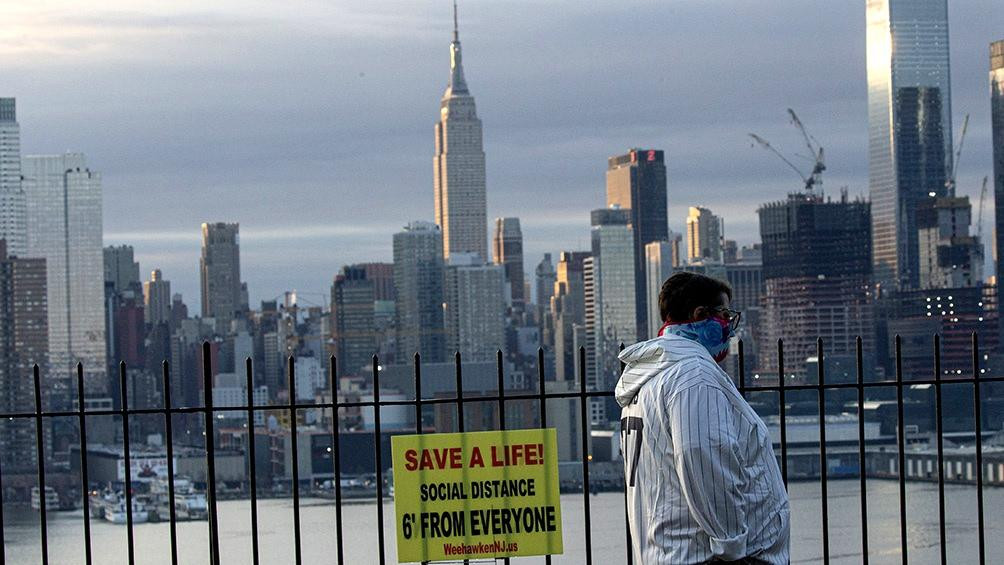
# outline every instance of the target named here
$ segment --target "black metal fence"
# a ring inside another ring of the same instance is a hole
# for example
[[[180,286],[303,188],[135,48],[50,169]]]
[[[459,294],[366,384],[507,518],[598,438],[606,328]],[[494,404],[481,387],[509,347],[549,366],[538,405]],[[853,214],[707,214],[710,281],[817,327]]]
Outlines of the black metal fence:
[[[178,564],[177,518],[174,505],[175,485],[173,415],[203,415],[206,439],[209,564],[220,564],[218,501],[215,466],[214,415],[218,412],[244,411],[248,428],[247,455],[250,491],[250,531],[252,563],[259,564],[258,496],[256,450],[253,434],[255,412],[280,409],[289,412],[292,485],[294,563],[302,564],[297,419],[298,410],[329,409],[337,423],[339,410],[350,408],[372,408],[375,431],[374,456],[376,463],[376,512],[379,564],[387,561],[384,533],[384,472],[381,436],[380,407],[407,406],[415,408],[417,434],[424,431],[422,415],[423,405],[455,404],[459,431],[464,431],[464,404],[479,402],[497,403],[499,429],[506,429],[505,403],[534,400],[538,405],[538,424],[548,426],[547,400],[578,400],[581,450],[586,455],[590,437],[588,399],[613,397],[613,390],[587,390],[584,374],[586,350],[578,350],[579,389],[573,392],[545,392],[544,350],[538,350],[538,389],[507,394],[501,351],[497,356],[497,395],[464,396],[462,356],[455,355],[456,396],[448,398],[425,398],[422,391],[422,361],[416,353],[414,361],[414,398],[407,400],[380,400],[380,362],[372,360],[372,401],[338,402],[335,358],[330,359],[329,381],[332,401],[327,403],[297,403],[294,359],[288,362],[289,403],[256,405],[254,398],[254,371],[250,358],[246,363],[247,398],[245,407],[214,407],[210,344],[203,344],[203,406],[174,406],[171,397],[170,371],[166,360],[163,365],[163,406],[159,408],[128,408],[127,370],[124,364],[118,366],[122,408],[85,411],[83,366],[77,365],[76,382],[78,405],[75,411],[43,411],[39,366],[33,368],[34,412],[0,413],[2,419],[35,421],[42,565],[49,563],[43,421],[48,418],[73,418],[77,420],[80,448],[80,475],[83,511],[83,556],[86,564],[103,561],[92,549],[86,431],[88,417],[119,416],[122,424],[128,563],[135,563],[129,424],[129,417],[159,415],[165,419],[165,429],[171,563]],[[865,416],[865,390],[882,388],[895,389],[901,554],[903,564],[909,563],[906,493],[904,413],[904,387],[927,384],[934,388],[938,471],[940,563],[947,564],[942,391],[943,384],[970,384],[973,390],[974,413],[979,564],[987,563],[985,536],[981,384],[1004,382],[1004,376],[981,376],[979,342],[975,333],[972,337],[972,376],[942,379],[940,337],[934,336],[932,378],[903,380],[901,339],[895,337],[895,374],[893,380],[866,381],[860,337],[856,349],[856,381],[832,383],[826,381],[823,341],[817,340],[818,380],[813,384],[785,384],[784,345],[779,341],[777,384],[747,383],[743,342],[738,343],[738,390],[745,396],[754,392],[778,395],[781,470],[786,487],[789,478],[786,395],[801,391],[816,392],[819,406],[819,484],[821,489],[822,551],[824,564],[830,561],[829,513],[827,495],[828,472],[825,410],[828,391],[856,390],[860,487],[861,554],[866,565],[869,560],[868,517]],[[336,546],[335,563],[346,564],[342,526],[341,449],[337,424],[332,432],[332,452]],[[585,563],[593,563],[590,503],[589,457],[581,457]],[[632,563],[630,532],[626,527],[625,562]],[[0,488],[0,538],[3,538],[3,492]],[[6,549],[0,555],[0,565],[6,564]]]

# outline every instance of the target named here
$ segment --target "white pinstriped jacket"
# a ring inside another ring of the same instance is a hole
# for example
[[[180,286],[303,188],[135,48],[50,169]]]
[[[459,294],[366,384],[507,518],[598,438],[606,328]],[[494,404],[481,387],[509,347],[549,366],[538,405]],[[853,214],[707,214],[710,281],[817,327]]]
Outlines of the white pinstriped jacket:
[[[701,344],[679,336],[669,335],[633,345],[622,352],[619,359],[627,364],[614,392],[622,408],[621,448],[625,463],[629,521],[636,562],[644,565],[687,564],[722,561],[784,565],[789,562],[789,510],[787,496],[766,425],[738,392],[729,376],[720,368]]]

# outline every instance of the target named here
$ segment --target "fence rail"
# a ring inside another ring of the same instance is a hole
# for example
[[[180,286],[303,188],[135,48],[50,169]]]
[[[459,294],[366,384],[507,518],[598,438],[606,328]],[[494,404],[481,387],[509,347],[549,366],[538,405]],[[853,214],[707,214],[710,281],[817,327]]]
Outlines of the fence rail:
[[[506,429],[505,406],[509,402],[536,401],[540,427],[548,426],[547,400],[578,400],[584,516],[584,547],[586,564],[593,563],[588,445],[590,440],[589,399],[613,397],[613,390],[586,390],[586,350],[578,350],[579,389],[572,392],[547,392],[544,349],[537,350],[538,383],[537,392],[506,393],[502,352],[496,356],[498,394],[465,396],[461,354],[455,354],[456,395],[452,397],[423,397],[421,356],[414,355],[414,399],[381,400],[379,360],[372,358],[372,401],[338,401],[336,358],[330,358],[329,385],[332,402],[297,403],[294,361],[291,357],[287,366],[289,402],[257,406],[254,397],[254,368],[249,358],[245,367],[247,397],[245,406],[214,407],[210,343],[203,344],[203,406],[172,406],[170,369],[166,360],[162,366],[163,407],[159,408],[129,408],[127,369],[124,363],[119,365],[119,384],[122,401],[119,409],[85,410],[83,365],[76,365],[77,410],[44,411],[42,407],[41,376],[37,364],[33,371],[34,412],[0,413],[0,420],[34,420],[39,495],[41,564],[49,564],[49,541],[47,527],[45,450],[43,427],[44,419],[74,417],[78,425],[84,542],[82,550],[86,565],[94,563],[91,535],[87,437],[87,418],[118,415],[122,423],[128,563],[135,563],[129,427],[129,417],[156,415],[164,417],[167,469],[171,564],[178,564],[173,421],[175,415],[204,415],[210,564],[218,565],[220,561],[214,418],[217,412],[243,412],[248,426],[247,459],[249,476],[251,545],[252,563],[259,564],[258,493],[254,428],[255,412],[281,410],[289,413],[295,563],[302,563],[300,527],[300,477],[297,436],[297,411],[302,410],[331,409],[333,416],[332,444],[335,508],[336,563],[346,563],[342,528],[341,449],[338,425],[339,411],[348,408],[373,408],[375,442],[378,560],[382,565],[387,559],[384,536],[384,479],[380,408],[406,406],[415,408],[417,433],[424,433],[422,414],[423,406],[451,404],[456,406],[458,430],[465,431],[464,404],[491,402],[497,404],[499,429]],[[852,382],[826,382],[824,341],[817,340],[817,383],[786,384],[783,341],[777,343],[778,375],[777,384],[747,383],[744,343],[738,342],[738,390],[744,395],[772,392],[777,395],[781,473],[786,487],[789,480],[787,394],[798,391],[815,391],[818,396],[818,421],[823,561],[829,564],[830,556],[826,422],[826,392],[850,390],[856,391],[858,456],[860,491],[861,551],[865,565],[869,560],[865,414],[865,390],[895,388],[901,556],[904,564],[908,563],[904,406],[904,388],[925,384],[934,388],[938,474],[940,563],[949,563],[946,549],[943,384],[972,384],[975,443],[979,564],[986,564],[983,463],[981,384],[1004,382],[1003,376],[981,377],[978,335],[972,334],[972,377],[942,379],[940,336],[934,336],[933,378],[904,380],[902,365],[902,344],[898,335],[895,340],[895,374],[893,380],[865,381],[861,338],[856,343],[856,379]],[[626,527],[625,562],[632,563],[630,530]],[[3,536],[3,491],[0,487],[0,540]],[[0,554],[0,565],[6,564],[6,547]]]

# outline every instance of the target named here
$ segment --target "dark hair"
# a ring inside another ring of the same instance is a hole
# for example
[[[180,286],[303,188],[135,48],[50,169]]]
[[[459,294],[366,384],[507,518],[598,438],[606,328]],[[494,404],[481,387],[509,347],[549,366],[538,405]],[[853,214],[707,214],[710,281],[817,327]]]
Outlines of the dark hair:
[[[698,307],[711,307],[720,305],[722,292],[732,299],[732,289],[726,282],[707,276],[690,272],[678,272],[670,277],[663,283],[659,296],[659,302],[660,314],[663,321],[684,321],[689,319]]]

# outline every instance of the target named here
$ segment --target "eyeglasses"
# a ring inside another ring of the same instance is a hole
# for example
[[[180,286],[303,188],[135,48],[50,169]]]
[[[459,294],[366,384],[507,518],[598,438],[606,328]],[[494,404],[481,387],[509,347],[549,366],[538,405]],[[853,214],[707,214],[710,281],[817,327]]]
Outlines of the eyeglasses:
[[[728,321],[730,325],[730,331],[735,332],[738,328],[743,313],[740,311],[724,307],[718,307],[711,310],[712,312]]]

